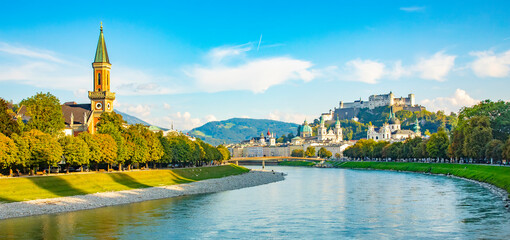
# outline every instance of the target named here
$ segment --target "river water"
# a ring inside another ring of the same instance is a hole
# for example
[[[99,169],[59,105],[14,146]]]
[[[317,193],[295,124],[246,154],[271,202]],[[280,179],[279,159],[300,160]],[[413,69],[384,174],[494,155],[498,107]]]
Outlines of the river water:
[[[0,220],[0,239],[213,239],[391,239],[510,239],[510,211],[504,208],[502,198],[475,183],[453,178],[420,174],[383,171],[278,167],[267,168],[288,173],[285,181],[254,187],[224,192],[166,199],[60,214],[55,214],[4,220]]]

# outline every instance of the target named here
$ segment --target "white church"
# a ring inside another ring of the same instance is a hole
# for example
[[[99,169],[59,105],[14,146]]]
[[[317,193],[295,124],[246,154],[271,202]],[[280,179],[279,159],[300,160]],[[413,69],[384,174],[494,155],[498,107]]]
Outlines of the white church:
[[[409,130],[401,130],[401,124],[399,119],[394,116],[393,112],[393,108],[390,113],[389,120],[386,124],[385,122],[381,128],[375,128],[372,124],[368,128],[367,135],[367,139],[372,139],[378,141],[401,141],[410,138],[421,137],[420,126],[417,118],[414,126],[413,131]]]

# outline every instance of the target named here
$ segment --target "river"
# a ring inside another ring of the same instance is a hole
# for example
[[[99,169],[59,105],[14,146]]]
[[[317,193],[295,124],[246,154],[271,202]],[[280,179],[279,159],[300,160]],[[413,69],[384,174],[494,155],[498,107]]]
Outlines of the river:
[[[478,184],[458,179],[441,176],[383,171],[307,168],[271,166],[267,168],[288,173],[285,181],[254,187],[224,192],[166,199],[75,212],[0,220],[0,239],[152,239],[295,239],[417,239],[421,238],[434,239],[510,239],[510,211],[504,208],[501,198]]]

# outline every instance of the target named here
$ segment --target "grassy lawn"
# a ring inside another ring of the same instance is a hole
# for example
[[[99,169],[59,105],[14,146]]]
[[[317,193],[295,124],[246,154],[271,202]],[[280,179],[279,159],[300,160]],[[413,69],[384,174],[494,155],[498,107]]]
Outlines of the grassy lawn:
[[[346,168],[376,169],[389,170],[397,170],[404,171],[421,172],[437,174],[451,174],[457,176],[491,184],[505,190],[510,193],[510,167],[476,165],[460,164],[434,163],[416,163],[394,162],[346,162],[342,163],[338,163],[334,164],[335,167]]]
[[[32,177],[8,178],[0,178],[0,202],[10,202],[78,195],[109,191],[116,191],[140,188],[178,184],[191,182],[214,178],[219,178],[232,175],[236,175],[248,172],[248,169],[235,165],[226,165],[224,166],[194,168],[167,170],[155,170],[124,172],[110,173],[95,173]]]
[[[281,161],[283,162],[278,162],[278,165],[281,166],[313,166],[317,163],[316,162],[304,161]]]

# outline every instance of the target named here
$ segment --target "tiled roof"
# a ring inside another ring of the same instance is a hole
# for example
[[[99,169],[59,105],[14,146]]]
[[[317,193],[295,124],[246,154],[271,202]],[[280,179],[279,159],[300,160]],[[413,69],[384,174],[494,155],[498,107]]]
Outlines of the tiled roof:
[[[90,116],[91,112],[91,105],[89,104],[65,104],[61,106],[66,125],[70,125],[71,121],[71,113],[74,117],[74,123],[72,124],[84,124],[86,120],[84,118],[84,114],[87,114],[87,121]]]

